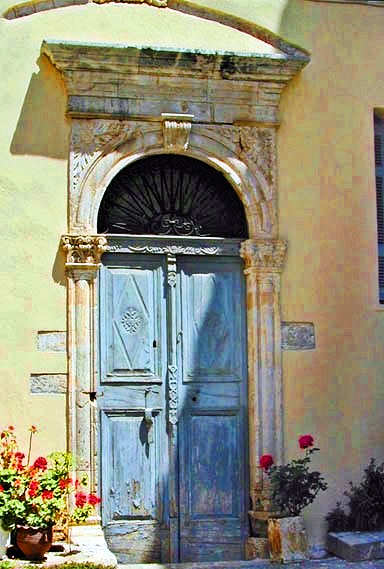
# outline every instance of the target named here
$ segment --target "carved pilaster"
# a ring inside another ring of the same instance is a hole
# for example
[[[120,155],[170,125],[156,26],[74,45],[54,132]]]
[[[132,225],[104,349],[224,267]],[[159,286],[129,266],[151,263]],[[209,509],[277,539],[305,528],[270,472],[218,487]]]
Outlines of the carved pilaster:
[[[259,467],[259,457],[265,453],[272,454],[278,464],[283,458],[282,390],[281,373],[281,341],[280,318],[280,274],[283,268],[287,246],[286,241],[275,239],[261,239],[259,240],[248,240],[242,243],[240,254],[245,262],[245,269],[247,289],[247,307],[249,363],[249,420],[251,497],[253,510],[263,509],[259,503],[264,501],[262,472]]]
[[[242,243],[240,254],[245,262],[245,274],[247,274],[251,271],[261,272],[280,273],[283,269],[287,248],[287,241],[276,239],[250,239]]]
[[[94,281],[100,265],[101,256],[106,249],[107,241],[104,236],[84,236],[64,235],[61,240],[61,247],[66,255],[66,268],[68,280],[68,352],[69,358],[68,381],[68,413],[69,417],[68,448],[76,458],[76,476],[81,477],[84,473],[88,476],[92,490],[96,488],[96,471],[94,463],[96,444],[96,421],[95,410],[91,403],[90,394],[96,391],[95,378],[95,364],[94,360],[95,348],[94,320],[95,298]]]
[[[66,255],[66,268],[75,268],[79,265],[98,265],[100,262],[101,256],[107,249],[107,239],[103,236],[97,236],[87,235],[83,236],[73,235],[63,235],[61,241],[61,246]]]
[[[165,150],[172,151],[170,150],[180,151],[187,150],[189,145],[189,140],[192,123],[193,115],[171,114],[162,113],[163,127],[163,132],[164,146]]]

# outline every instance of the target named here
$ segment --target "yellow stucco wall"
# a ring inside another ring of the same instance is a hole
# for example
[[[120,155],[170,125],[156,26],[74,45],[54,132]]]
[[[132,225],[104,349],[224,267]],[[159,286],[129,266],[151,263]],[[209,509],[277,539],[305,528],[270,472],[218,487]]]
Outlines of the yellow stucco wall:
[[[288,261],[282,279],[282,318],[287,321],[310,321],[315,323],[317,346],[315,351],[283,352],[286,457],[295,456],[297,435],[312,432],[322,451],[315,464],[326,474],[330,489],[305,514],[313,544],[322,542],[324,532],[323,516],[341,495],[349,478],[357,480],[371,455],[383,460],[384,383],[382,346],[384,314],[378,304],[375,188],[373,146],[373,107],[384,107],[383,41],[384,9],[357,5],[330,4],[309,1],[201,0],[195,3],[206,8],[219,10],[264,27],[311,52],[311,62],[283,93],[279,137],[279,197],[280,235],[289,241]],[[31,422],[43,427],[36,452],[65,447],[65,400],[62,395],[42,396],[29,395],[29,373],[65,372],[65,354],[52,354],[36,351],[36,330],[65,330],[65,290],[61,256],[57,254],[59,236],[66,231],[67,156],[69,123],[65,118],[65,91],[59,75],[38,53],[45,38],[248,51],[264,51],[263,46],[255,39],[217,24],[166,9],[111,4],[103,6],[89,5],[55,10],[11,21],[0,19],[0,75],[3,79],[0,94],[0,219],[4,255],[1,268],[2,324],[0,329],[1,371],[0,426],[13,423],[21,434]],[[0,6],[3,13],[13,2],[2,0]]]

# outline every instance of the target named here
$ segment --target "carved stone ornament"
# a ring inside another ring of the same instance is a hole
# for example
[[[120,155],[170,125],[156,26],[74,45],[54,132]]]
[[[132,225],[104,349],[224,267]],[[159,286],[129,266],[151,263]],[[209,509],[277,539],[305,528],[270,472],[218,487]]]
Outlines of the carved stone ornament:
[[[75,120],[72,122],[71,143],[71,161],[70,165],[71,177],[71,191],[75,194],[84,173],[91,164],[101,153],[110,151],[126,140],[134,136],[137,128],[137,123],[124,121],[99,119],[85,120]]]
[[[65,235],[61,239],[61,247],[66,255],[66,264],[96,264],[100,263],[101,256],[107,249],[107,239],[103,236],[89,236]]]
[[[242,242],[240,253],[245,262],[246,269],[274,272],[280,272],[282,271],[285,259],[287,247],[287,242],[283,240],[273,239],[260,239],[254,240],[250,239]]]
[[[108,252],[161,254],[178,255],[206,255],[210,256],[223,255],[239,255],[239,241],[210,245],[209,242],[205,243],[196,241],[194,243],[188,242],[176,244],[168,243],[161,239],[153,238],[150,244],[139,238],[113,238],[109,237],[107,249]]]
[[[186,115],[168,114],[162,113],[163,125],[164,148],[167,150],[175,150],[180,151],[187,150],[189,145],[189,140],[191,128],[191,121],[194,115]]]
[[[265,180],[266,184],[270,191],[270,198],[273,195],[276,176],[276,166],[275,161],[276,151],[275,128],[251,127],[239,127],[239,155],[245,155],[251,163],[253,163],[258,173],[258,177],[262,175]]]
[[[141,4],[145,3],[156,7],[167,7],[167,1],[169,0],[94,0],[92,1],[97,3],[102,4],[113,1],[128,3],[137,3]]]

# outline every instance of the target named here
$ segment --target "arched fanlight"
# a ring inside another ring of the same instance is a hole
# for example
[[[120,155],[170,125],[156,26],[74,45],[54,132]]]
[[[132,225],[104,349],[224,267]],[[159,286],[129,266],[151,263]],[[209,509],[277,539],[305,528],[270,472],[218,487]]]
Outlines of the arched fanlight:
[[[148,234],[190,236],[205,236],[246,238],[248,234],[244,209],[242,203],[232,187],[222,174],[204,163],[189,157],[177,155],[158,155],[142,159],[128,166],[119,172],[107,188],[100,206],[98,218],[98,233]]]

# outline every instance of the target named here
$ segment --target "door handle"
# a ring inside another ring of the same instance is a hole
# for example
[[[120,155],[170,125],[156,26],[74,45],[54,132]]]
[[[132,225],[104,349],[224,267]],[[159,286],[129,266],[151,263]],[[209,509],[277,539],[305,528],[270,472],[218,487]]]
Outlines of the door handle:
[[[144,416],[144,420],[146,425],[147,431],[147,440],[148,444],[152,444],[153,442],[153,418],[152,409],[145,409]]]
[[[181,342],[183,334],[183,331],[181,330],[177,333],[176,338],[176,343],[179,344]]]

